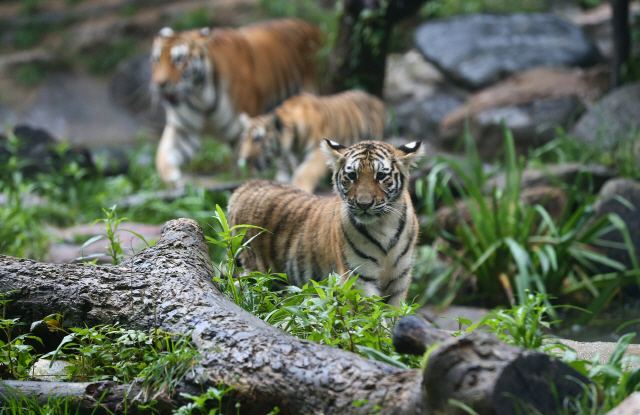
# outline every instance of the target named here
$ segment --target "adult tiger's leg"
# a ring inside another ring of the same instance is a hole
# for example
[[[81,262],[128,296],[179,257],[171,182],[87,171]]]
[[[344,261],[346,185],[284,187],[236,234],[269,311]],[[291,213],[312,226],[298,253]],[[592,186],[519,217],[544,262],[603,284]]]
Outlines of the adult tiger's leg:
[[[161,137],[156,155],[156,166],[158,174],[163,181],[171,186],[178,187],[183,184],[182,182],[183,178],[180,170],[180,166],[192,158],[200,147],[199,137],[192,135],[180,128],[171,124],[167,124]]]
[[[326,160],[319,147],[306,157],[302,164],[296,169],[292,181],[292,185],[300,188],[310,193],[312,193],[322,178],[326,175],[329,170],[328,166],[326,164]]]

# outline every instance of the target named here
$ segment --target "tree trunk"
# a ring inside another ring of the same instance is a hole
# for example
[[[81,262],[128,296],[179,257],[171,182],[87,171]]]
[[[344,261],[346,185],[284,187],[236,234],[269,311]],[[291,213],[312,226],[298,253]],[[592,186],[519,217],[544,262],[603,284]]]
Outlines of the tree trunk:
[[[334,93],[353,88],[361,88],[381,98],[383,89],[388,43],[393,27],[397,22],[416,12],[426,0],[344,0],[343,5],[343,13],[340,18],[338,35],[329,62],[330,77],[327,93]]]
[[[614,50],[613,58],[612,79],[612,88],[621,85],[621,72],[623,64],[628,62],[630,56],[631,38],[629,24],[629,0],[611,0],[612,14],[612,22]]]
[[[414,339],[414,352],[421,353],[428,343],[443,342],[432,354],[424,374],[419,370],[403,370],[387,364],[366,359],[346,351],[294,338],[243,310],[220,293],[213,282],[214,272],[200,226],[189,218],[167,222],[157,243],[117,266],[54,265],[0,255],[0,292],[12,291],[6,317],[29,323],[54,313],[63,313],[65,326],[81,327],[102,324],[118,324],[139,329],[159,328],[169,332],[192,333],[192,338],[202,357],[172,396],[160,395],[155,409],[164,415],[184,403],[181,390],[194,395],[223,383],[234,388],[230,399],[241,404],[240,414],[266,414],[277,406],[282,414],[456,414],[459,409],[451,404],[451,398],[464,403],[482,414],[514,414],[513,399],[533,404],[548,397],[545,375],[555,382],[559,398],[578,395],[581,390],[566,385],[565,374],[589,382],[567,366],[544,355],[505,345],[484,334],[456,338],[425,325],[418,316],[411,316],[397,327],[412,328],[413,335],[399,337]],[[136,408],[136,382],[128,398],[123,393],[130,385],[118,386],[105,381],[80,384],[11,382],[6,385],[41,397],[51,392],[76,396],[83,409],[95,404],[106,390],[101,407],[117,414]],[[0,403],[9,392],[0,388]],[[514,393],[515,398],[502,396],[502,392]],[[355,401],[367,402],[356,407]]]
[[[504,344],[491,334],[476,331],[453,339],[448,332],[435,328],[422,316],[413,315],[402,318],[394,329],[393,343],[397,351],[422,355],[430,345],[441,343],[429,356],[423,379],[423,406],[428,414],[464,415],[469,413],[451,399],[470,407],[480,415],[489,414],[512,415],[526,413],[541,413],[549,415],[560,413],[561,405],[565,398],[582,395],[583,388],[590,380],[562,362],[542,353]]]
[[[418,370],[403,370],[387,364],[366,359],[345,351],[294,338],[245,311],[222,295],[213,284],[214,270],[210,263],[208,249],[198,224],[188,218],[167,222],[162,231],[162,236],[153,247],[147,248],[118,266],[97,266],[44,264],[29,260],[0,256],[0,292],[17,291],[8,296],[15,301],[8,303],[7,318],[19,318],[23,322],[32,322],[54,313],[64,313],[66,326],[81,327],[102,324],[119,324],[144,330],[156,327],[169,332],[192,333],[192,337],[202,356],[201,364],[184,382],[203,390],[221,383],[235,387],[234,396],[241,405],[241,414],[266,414],[277,406],[283,414],[369,414],[375,412],[374,405],[381,406],[381,414],[411,414],[418,407],[422,373]],[[366,404],[356,408],[353,402],[367,400]]]

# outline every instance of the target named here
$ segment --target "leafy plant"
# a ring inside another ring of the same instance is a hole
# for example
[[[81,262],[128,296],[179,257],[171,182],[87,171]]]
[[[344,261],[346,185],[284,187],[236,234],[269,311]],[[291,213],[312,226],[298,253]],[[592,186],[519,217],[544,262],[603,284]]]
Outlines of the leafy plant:
[[[91,328],[71,328],[67,332],[60,323],[52,326],[56,330],[60,330],[67,333],[56,350],[42,357],[51,357],[51,364],[58,359],[65,358],[71,365],[67,370],[67,376],[70,380],[83,381],[112,380],[121,383],[128,383],[138,377],[144,377],[143,388],[148,392],[155,391],[164,392],[173,390],[177,384],[200,358],[198,353],[186,335],[182,336],[156,329],[149,330],[148,332],[111,326],[99,326]],[[51,317],[59,323],[60,315]]]
[[[234,389],[232,386],[227,388],[224,384],[220,384],[217,389],[210,387],[206,392],[198,396],[194,396],[186,393],[181,393],[181,396],[191,399],[193,402],[183,406],[173,413],[176,415],[191,415],[195,410],[197,414],[207,413],[210,415],[224,415],[222,411],[223,399],[226,395]],[[207,401],[212,401],[217,404],[217,407],[211,408]],[[235,405],[237,413],[240,413],[239,409],[240,405],[239,403]],[[205,409],[209,409],[208,413]]]
[[[42,343],[41,339],[28,333],[13,336],[16,326],[25,325],[16,318],[12,319],[6,319],[6,309],[7,305],[11,300],[5,297],[15,291],[10,291],[6,293],[0,292],[0,305],[2,308],[2,318],[0,321],[0,329],[6,341],[0,340],[0,379],[26,379],[29,375],[29,369],[35,361],[35,356],[32,354],[33,350],[33,346],[24,343],[28,338]]]
[[[122,241],[117,233],[119,225],[123,221],[127,220],[127,218],[118,218],[116,211],[116,206],[114,205],[109,210],[103,209],[103,211],[106,215],[106,218],[100,219],[96,219],[91,226],[103,221],[106,235],[98,235],[90,239],[83,244],[81,248],[81,252],[89,245],[100,240],[105,239],[109,241],[107,248],[113,265],[118,265],[123,261],[124,257],[122,246]],[[94,254],[86,256],[82,254],[80,259],[84,260],[106,256],[105,254]],[[123,231],[128,232],[139,238],[148,246],[150,246],[145,239],[139,234],[131,230],[123,229]]]
[[[527,205],[522,199],[521,184],[523,160],[517,161],[512,134],[505,127],[504,134],[506,184],[504,189],[493,188],[489,197],[483,194],[486,178],[472,137],[466,132],[465,141],[467,157],[471,162],[471,171],[465,171],[457,162],[445,161],[435,166],[425,180],[417,185],[420,195],[425,198],[427,216],[434,219],[439,202],[459,212],[452,186],[459,195],[468,214],[468,220],[460,220],[454,234],[438,229],[444,243],[438,249],[449,258],[451,264],[432,280],[440,285],[455,281],[443,303],[448,304],[465,284],[473,283],[476,299],[489,306],[503,304],[526,303],[527,290],[558,296],[563,293],[564,285],[587,284],[592,295],[597,299],[589,310],[595,313],[599,312],[609,298],[612,291],[622,280],[620,274],[615,282],[610,282],[602,291],[588,283],[591,275],[597,273],[597,265],[606,266],[621,272],[625,266],[595,251],[592,246],[599,244],[599,237],[615,227],[626,237],[626,248],[633,253],[633,248],[625,225],[616,214],[610,214],[593,222],[594,210],[590,202],[576,207],[573,195],[562,217],[554,220],[542,205]],[[427,291],[436,292],[438,287],[428,286]],[[545,299],[550,313],[555,314],[549,302]],[[459,180],[453,181],[451,172],[455,172]]]

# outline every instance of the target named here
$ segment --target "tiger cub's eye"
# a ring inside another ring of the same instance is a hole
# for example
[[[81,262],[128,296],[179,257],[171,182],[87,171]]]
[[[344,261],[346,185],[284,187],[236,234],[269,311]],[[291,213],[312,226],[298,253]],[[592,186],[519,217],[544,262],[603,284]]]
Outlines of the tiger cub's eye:
[[[389,173],[381,172],[377,172],[376,175],[376,180],[380,182],[387,178],[389,175]]]
[[[352,171],[347,174],[348,179],[352,181],[355,181],[357,178],[357,173]]]

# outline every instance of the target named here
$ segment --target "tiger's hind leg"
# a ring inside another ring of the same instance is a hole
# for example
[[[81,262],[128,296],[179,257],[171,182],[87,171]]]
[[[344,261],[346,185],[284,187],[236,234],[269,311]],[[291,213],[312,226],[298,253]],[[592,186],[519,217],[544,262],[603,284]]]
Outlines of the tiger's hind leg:
[[[200,148],[200,139],[195,135],[189,133],[171,124],[167,124],[160,140],[156,155],[156,166],[158,174],[163,181],[169,185],[177,188],[183,184],[183,179],[180,166],[190,160]]]
[[[310,193],[312,193],[320,181],[329,171],[326,161],[319,146],[308,156],[307,156],[300,166],[295,170],[292,181],[292,185],[300,188]]]

